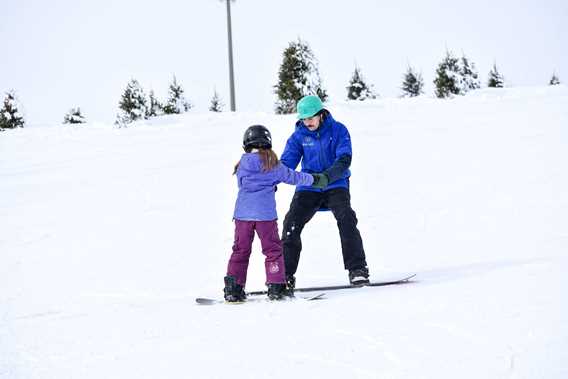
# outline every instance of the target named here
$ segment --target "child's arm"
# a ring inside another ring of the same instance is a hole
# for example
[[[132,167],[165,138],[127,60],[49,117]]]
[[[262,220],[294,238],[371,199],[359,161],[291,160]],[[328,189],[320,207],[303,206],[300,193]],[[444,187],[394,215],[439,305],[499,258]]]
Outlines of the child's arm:
[[[275,168],[276,172],[276,179],[280,182],[292,185],[311,186],[314,180],[313,176],[308,173],[299,172],[291,169],[282,164],[277,164],[279,165]]]

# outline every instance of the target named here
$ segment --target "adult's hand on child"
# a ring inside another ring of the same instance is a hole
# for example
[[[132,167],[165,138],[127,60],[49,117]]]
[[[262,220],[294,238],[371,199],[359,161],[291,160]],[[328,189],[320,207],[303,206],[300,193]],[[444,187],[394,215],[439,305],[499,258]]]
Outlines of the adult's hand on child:
[[[329,177],[324,173],[314,173],[310,175],[312,175],[314,180],[312,184],[312,186],[316,188],[321,189],[326,188],[329,183]]]

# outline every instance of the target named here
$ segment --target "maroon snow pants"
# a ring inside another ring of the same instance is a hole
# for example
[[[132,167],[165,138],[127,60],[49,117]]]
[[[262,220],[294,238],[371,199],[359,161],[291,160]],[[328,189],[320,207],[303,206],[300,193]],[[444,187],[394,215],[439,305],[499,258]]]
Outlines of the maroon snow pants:
[[[281,241],[279,237],[277,221],[247,221],[235,220],[235,234],[233,247],[227,270],[227,275],[234,276],[237,284],[245,286],[249,262],[255,230],[259,237],[261,242],[262,252],[265,256],[266,283],[285,283],[285,268]]]

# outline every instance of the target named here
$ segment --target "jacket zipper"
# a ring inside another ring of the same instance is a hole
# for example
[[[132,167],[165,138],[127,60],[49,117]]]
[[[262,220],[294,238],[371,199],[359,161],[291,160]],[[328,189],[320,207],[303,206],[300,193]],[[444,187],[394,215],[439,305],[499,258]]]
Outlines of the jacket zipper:
[[[318,130],[317,134],[317,138],[319,146],[319,151],[318,158],[320,166],[320,173],[323,169],[323,165],[322,161],[323,153],[323,148],[321,140],[320,132]]]

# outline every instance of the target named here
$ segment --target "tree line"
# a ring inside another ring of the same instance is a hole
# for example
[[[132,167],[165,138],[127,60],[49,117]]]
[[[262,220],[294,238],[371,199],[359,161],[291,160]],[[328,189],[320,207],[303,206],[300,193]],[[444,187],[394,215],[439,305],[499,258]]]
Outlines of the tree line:
[[[304,96],[316,94],[325,102],[328,97],[320,76],[317,59],[307,42],[299,39],[290,43],[283,53],[282,60],[278,73],[278,83],[273,87],[276,98],[274,109],[277,114],[294,113],[296,102]],[[185,113],[194,106],[184,96],[185,91],[174,75],[169,87],[167,100],[159,101],[151,89],[147,97],[144,90],[136,79],[130,79],[119,101],[115,126],[124,127],[137,120],[146,119],[163,115]],[[439,98],[447,98],[458,95],[463,95],[472,90],[481,88],[481,81],[474,63],[464,54],[459,58],[450,51],[446,51],[446,55],[436,68],[434,83],[434,95]],[[8,91],[4,99],[3,105],[0,109],[0,130],[24,127],[25,123],[14,91]],[[365,80],[360,68],[356,65],[346,88],[346,99],[362,101],[379,97],[373,86]],[[402,97],[415,97],[424,94],[424,81],[421,73],[409,65],[403,75],[400,89]],[[494,62],[487,79],[487,87],[502,88],[506,81]],[[63,124],[84,124],[86,120],[79,107],[71,109],[64,117]],[[222,112],[224,105],[219,95],[215,89],[209,108],[212,112]],[[554,72],[548,84],[553,85],[560,84],[559,76]]]
[[[292,113],[296,102],[305,95],[317,94],[324,102],[328,96],[320,78],[317,62],[312,51],[307,43],[300,39],[290,43],[283,53],[283,60],[278,74],[279,82],[275,87],[275,91],[278,98],[275,107],[276,113]],[[451,51],[446,51],[446,55],[437,67],[434,82],[434,95],[439,98],[447,98],[457,95],[463,95],[472,90],[481,88],[481,81],[474,63],[464,54],[460,57],[455,56]],[[363,100],[375,99],[378,95],[373,88],[364,78],[360,68],[356,66],[347,87],[347,100]],[[414,97],[424,94],[424,81],[422,75],[409,65],[403,76],[401,86],[401,97]],[[488,75],[487,87],[502,88],[505,84],[505,78],[499,71],[495,62]],[[554,72],[548,85],[557,85],[561,82]]]

